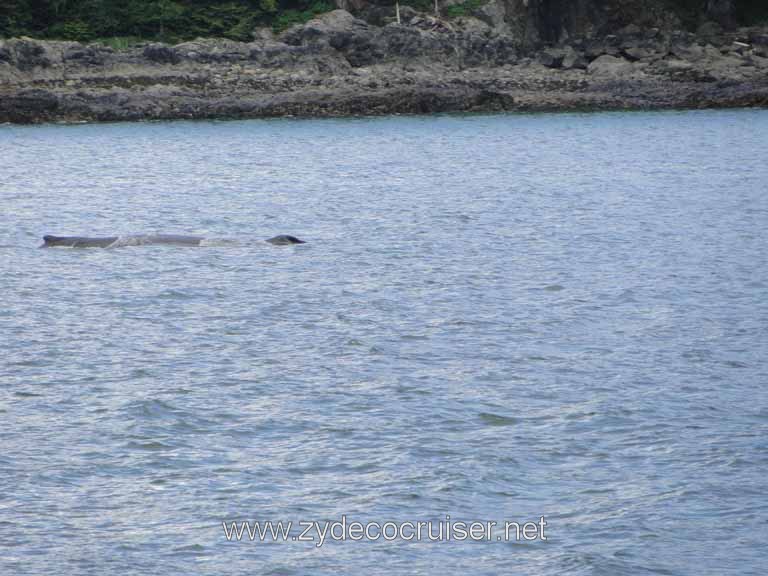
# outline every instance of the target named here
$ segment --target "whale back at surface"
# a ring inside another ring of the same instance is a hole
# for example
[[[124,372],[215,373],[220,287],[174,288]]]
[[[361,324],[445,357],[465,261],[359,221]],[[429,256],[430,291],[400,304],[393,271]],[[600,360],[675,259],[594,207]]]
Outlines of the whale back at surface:
[[[199,246],[205,241],[204,237],[198,236],[163,234],[150,235],[117,236],[103,237],[57,236],[47,235],[43,237],[44,243],[41,248],[54,247],[90,248],[97,247],[104,248],[130,246],[153,245]],[[279,235],[266,240],[269,244],[278,245],[304,244],[305,242],[291,235]]]
[[[279,235],[268,239],[267,238],[266,242],[276,245],[302,244],[307,242],[301,240],[294,236],[290,235]]]
[[[44,243],[41,247],[58,247],[87,248],[100,247],[100,248],[129,246],[156,245],[199,246],[205,238],[198,236],[159,234],[157,235],[143,235],[99,237],[61,236],[47,235],[43,237]]]
[[[85,248],[92,247],[101,247],[105,248],[115,243],[119,237],[94,237],[60,236],[46,235],[43,237],[44,243],[41,247],[54,247],[58,246],[65,247],[81,247]]]

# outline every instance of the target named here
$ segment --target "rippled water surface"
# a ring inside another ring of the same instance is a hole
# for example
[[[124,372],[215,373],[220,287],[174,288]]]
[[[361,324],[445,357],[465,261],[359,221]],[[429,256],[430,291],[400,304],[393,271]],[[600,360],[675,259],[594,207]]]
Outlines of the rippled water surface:
[[[768,513],[768,111],[490,116],[19,127],[0,126],[0,574],[444,574],[707,575],[767,573]],[[546,518],[546,542],[478,542],[228,542],[221,522],[239,520],[334,521],[344,516],[362,522],[451,520],[513,522]],[[43,234],[106,235],[153,232],[198,234],[240,241],[201,248],[150,246],[90,250],[37,248]],[[258,241],[279,233],[297,234],[308,244],[277,248]]]

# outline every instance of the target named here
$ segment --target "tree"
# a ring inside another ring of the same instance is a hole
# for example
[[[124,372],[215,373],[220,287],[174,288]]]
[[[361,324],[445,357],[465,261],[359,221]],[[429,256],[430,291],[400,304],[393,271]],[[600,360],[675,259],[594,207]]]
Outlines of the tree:
[[[727,27],[733,26],[734,0],[706,0],[706,15],[714,20]]]

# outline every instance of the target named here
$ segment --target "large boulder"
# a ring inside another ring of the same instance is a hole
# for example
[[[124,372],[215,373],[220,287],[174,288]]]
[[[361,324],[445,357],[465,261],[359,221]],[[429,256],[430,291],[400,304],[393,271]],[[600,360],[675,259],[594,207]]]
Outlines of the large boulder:
[[[159,43],[151,43],[144,48],[143,52],[143,56],[150,61],[158,63],[165,63],[176,64],[181,60],[178,52],[175,48]]]
[[[293,26],[284,32],[279,38],[283,42],[290,45],[304,45],[316,43],[331,43],[334,38],[340,35],[346,35],[359,33],[368,29],[368,24],[364,21],[356,18],[350,13],[344,10],[339,9],[322,14],[306,23]]]
[[[548,68],[563,69],[587,69],[588,62],[583,53],[578,51],[573,47],[568,45],[562,48],[551,48],[541,51],[538,55],[538,62]]]
[[[51,121],[56,119],[56,115],[60,105],[59,100],[55,93],[41,89],[26,89],[9,95],[4,95],[0,100],[0,117],[7,121],[21,123],[26,123],[34,121]]]
[[[5,61],[22,71],[30,71],[37,67],[49,67],[52,63],[51,59],[46,52],[44,44],[29,38],[23,37],[18,39],[0,40],[0,61]]]
[[[764,30],[760,30],[756,31],[752,31],[749,36],[749,40],[752,45],[754,54],[759,57],[768,58],[768,33]]]
[[[113,52],[111,48],[97,45],[81,45],[79,43],[64,50],[62,54],[62,59],[64,62],[75,63],[84,66],[100,66],[104,64],[106,60]]]
[[[509,31],[506,20],[507,16],[506,11],[506,6],[504,0],[491,0],[472,12],[472,15],[489,25],[495,31],[504,33]]]
[[[570,46],[566,46],[563,51],[562,69],[586,69],[588,66],[588,61],[584,54],[576,50]]]
[[[540,52],[537,58],[540,64],[546,67],[556,69],[562,67],[563,62],[565,55],[564,51],[559,49],[547,49]]]
[[[670,53],[674,56],[682,60],[693,62],[699,61],[705,58],[706,56],[705,48],[695,43],[674,43],[670,49]]]
[[[633,71],[633,67],[631,63],[623,58],[604,54],[593,61],[589,64],[587,69],[589,74],[594,76],[611,77],[616,77],[628,74]]]

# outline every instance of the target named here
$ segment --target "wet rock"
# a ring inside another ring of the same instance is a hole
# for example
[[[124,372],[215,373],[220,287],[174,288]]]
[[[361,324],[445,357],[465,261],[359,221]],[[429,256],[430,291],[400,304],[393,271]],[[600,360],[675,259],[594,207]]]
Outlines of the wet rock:
[[[0,62],[11,64],[13,56],[11,50],[6,46],[4,41],[0,41]]]
[[[78,63],[83,66],[98,66],[104,63],[109,52],[100,47],[90,46],[85,46],[78,44],[65,50],[62,55],[62,60],[66,62],[68,61]]]
[[[57,96],[49,91],[38,89],[25,89],[12,95],[0,97],[0,121],[20,123],[47,121],[55,120],[59,106],[59,100]]]
[[[150,61],[160,63],[164,63],[177,64],[181,59],[177,50],[164,44],[154,43],[146,46],[143,51],[143,56]]]
[[[546,67],[556,69],[562,67],[565,55],[563,50],[549,49],[539,53],[538,58],[538,62]]]
[[[0,41],[0,60],[4,60],[22,71],[28,71],[32,70],[36,67],[49,67],[52,63],[46,52],[44,45],[40,42],[27,38]]]

